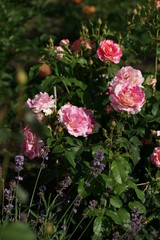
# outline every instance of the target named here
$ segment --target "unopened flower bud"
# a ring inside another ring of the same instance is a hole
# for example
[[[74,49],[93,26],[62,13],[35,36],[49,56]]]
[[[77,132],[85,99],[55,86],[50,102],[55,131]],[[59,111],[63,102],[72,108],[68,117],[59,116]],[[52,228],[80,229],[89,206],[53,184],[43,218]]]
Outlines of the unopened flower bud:
[[[157,131],[156,130],[152,130],[151,132],[153,136],[156,136],[157,135]]]
[[[27,84],[28,80],[28,77],[25,71],[23,70],[25,69],[19,68],[18,67],[16,76],[17,82],[20,84],[18,85],[22,85],[22,86]]]
[[[47,223],[45,227],[45,233],[48,235],[52,235],[54,231],[53,224],[51,223]]]
[[[98,21],[98,25],[101,25],[102,23],[102,21],[99,17]]]
[[[116,122],[113,120],[111,123],[111,124],[114,128],[116,126]]]
[[[91,65],[93,65],[93,60],[91,58],[89,61],[90,66]]]

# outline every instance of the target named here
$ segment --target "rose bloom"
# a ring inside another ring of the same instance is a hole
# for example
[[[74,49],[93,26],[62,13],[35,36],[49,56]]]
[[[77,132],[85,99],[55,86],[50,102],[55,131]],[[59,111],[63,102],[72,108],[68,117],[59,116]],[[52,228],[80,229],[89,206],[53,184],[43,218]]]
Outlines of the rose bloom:
[[[63,47],[68,46],[70,42],[68,39],[62,39],[60,42],[60,46]]]
[[[90,134],[92,134],[95,130],[99,130],[95,128],[97,128],[97,125],[93,117],[93,113],[92,110],[80,107],[79,108],[76,106],[72,105],[69,103],[68,103],[61,107],[61,108],[58,113],[59,113],[59,121],[64,125],[68,132],[70,134],[76,137],[81,136],[86,137]]]
[[[112,80],[110,84],[110,87],[111,85],[113,89],[114,88],[119,84],[120,84],[124,83],[129,86],[129,85],[142,87],[141,85],[144,81],[144,79],[140,70],[135,69],[130,66],[125,66],[127,67],[122,67],[115,75],[115,76]]]
[[[109,98],[111,102],[111,106],[118,112],[122,111],[126,111],[130,114],[136,114],[140,111],[143,106],[145,102],[145,94],[139,86],[134,86],[130,87],[124,85],[126,84],[117,85],[117,86],[112,94],[110,94]]]
[[[53,46],[53,51],[54,49],[55,55],[54,56],[58,59],[59,58],[63,58],[64,56],[63,51],[64,53],[64,49],[60,46]]]
[[[95,48],[95,43],[93,41],[89,40],[85,40],[81,38],[77,40],[72,44],[71,49],[73,52],[74,53],[80,53],[82,49],[83,51],[83,49],[86,50],[93,50],[91,49]]]
[[[41,150],[44,145],[44,142],[30,130],[28,126],[27,125],[24,129],[24,140],[21,145],[24,151],[25,156],[26,156],[31,160],[35,158],[36,157],[40,157],[41,153]]]
[[[100,42],[100,45],[97,51],[97,55],[100,60],[104,62],[112,62],[116,64],[118,64],[119,63],[122,56],[122,51],[118,44],[116,44],[111,40],[104,40]]]
[[[155,0],[155,5],[158,9],[160,6],[160,0]]]
[[[86,5],[82,8],[82,12],[86,14],[92,14],[96,12],[96,8],[93,6]]]
[[[48,93],[44,92],[45,93],[39,92],[41,93],[37,94],[33,100],[29,99],[27,101],[27,106],[31,109],[32,109],[34,113],[41,113],[39,112],[43,111],[47,117],[49,115],[51,114],[53,109],[55,109],[55,100],[53,99],[53,95],[49,96]]]
[[[154,78],[155,79],[151,79],[149,82],[149,85],[153,87],[155,87],[157,82],[158,81]]]
[[[156,147],[151,155],[151,160],[153,164],[155,164],[159,169],[160,165],[160,147]]]

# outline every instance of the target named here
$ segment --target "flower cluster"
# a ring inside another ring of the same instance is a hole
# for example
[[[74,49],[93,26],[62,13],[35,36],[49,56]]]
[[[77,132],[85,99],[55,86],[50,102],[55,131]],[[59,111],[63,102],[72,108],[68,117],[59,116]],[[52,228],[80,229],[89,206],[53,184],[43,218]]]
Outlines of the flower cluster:
[[[96,151],[96,153],[94,159],[92,163],[93,166],[90,166],[91,174],[92,174],[94,178],[98,177],[98,175],[100,175],[104,169],[105,168],[105,164],[102,163],[102,162],[104,158],[104,152],[103,150],[100,150]]]
[[[65,179],[59,183],[60,189],[57,190],[58,195],[61,197],[64,195],[63,192],[63,191],[69,187],[71,185],[72,181],[71,177],[70,176],[66,176],[68,177],[65,177]]]
[[[70,134],[76,137],[81,136],[85,137],[89,135],[90,134],[92,134],[97,127],[97,125],[93,117],[93,115],[92,110],[89,110],[85,108],[79,107],[72,105],[69,103],[68,103],[61,107],[61,108],[58,113],[59,115],[59,120],[61,124],[63,124],[69,133]]]
[[[120,69],[112,80],[110,84],[110,94],[109,98],[111,102],[111,105],[117,112],[124,111],[128,112],[130,114],[136,114],[140,111],[143,106],[145,102],[145,94],[143,90],[141,89],[144,79],[140,71],[132,68],[133,67],[127,66],[129,67],[124,67]]]
[[[156,167],[160,168],[160,147],[156,147],[151,155],[151,160],[154,165],[156,165]]]
[[[80,205],[83,198],[82,196],[78,195],[76,198],[76,199],[74,203],[73,212],[76,214],[77,213],[77,209]]]
[[[16,171],[18,171],[18,176],[15,178],[19,181],[23,181],[23,176],[22,178],[19,174],[21,170],[22,171],[23,170],[24,160],[24,156],[18,155],[15,157],[15,163],[16,167],[15,165]]]
[[[92,211],[96,206],[98,204],[96,200],[93,200],[89,201],[89,203],[88,208]]]
[[[87,50],[85,51],[90,50],[91,50],[95,48],[95,46],[96,46],[94,42],[89,39],[90,40],[85,40],[82,38],[81,38],[77,40],[71,45],[71,49],[74,54],[76,53],[80,54],[81,52],[81,50]]]

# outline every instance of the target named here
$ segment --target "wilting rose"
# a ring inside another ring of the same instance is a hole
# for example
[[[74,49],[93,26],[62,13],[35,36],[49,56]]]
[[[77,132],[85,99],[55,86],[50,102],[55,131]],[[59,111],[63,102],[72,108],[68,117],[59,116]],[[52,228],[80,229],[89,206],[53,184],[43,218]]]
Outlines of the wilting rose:
[[[160,147],[156,147],[151,155],[151,160],[153,164],[155,164],[159,169],[160,165]]]
[[[25,156],[26,156],[31,160],[35,158],[36,157],[40,157],[41,153],[41,150],[44,145],[44,142],[30,130],[28,126],[27,125],[24,129],[24,139],[21,146],[22,146],[22,147],[24,151]]]
[[[155,0],[155,5],[158,9],[160,6],[160,0]]]
[[[68,46],[70,42],[68,39],[62,39],[60,42],[60,46],[63,47]]]
[[[76,137],[81,136],[85,137],[91,134],[97,130],[97,124],[94,119],[92,110],[80,107],[75,106],[70,104],[71,103],[68,103],[61,107],[61,108],[58,113],[59,113],[59,120],[62,125],[64,125],[68,132],[70,134]]]
[[[59,58],[63,58],[64,56],[64,52],[63,54],[64,50],[61,46],[53,46],[54,54],[55,52],[54,56],[58,59]]]
[[[96,12],[96,8],[93,6],[85,5],[84,7],[83,5],[82,11],[83,13],[88,14],[92,14]]]
[[[104,40],[100,42],[100,45],[97,51],[97,55],[100,60],[106,63],[107,62],[112,62],[117,64],[119,63],[122,56],[122,51],[119,45],[114,43],[112,40]]]
[[[95,43],[93,41],[89,40],[85,40],[81,38],[77,40],[72,44],[71,49],[73,53],[80,53],[82,49],[83,50],[93,50],[91,49],[95,48]]]
[[[116,86],[113,93],[111,94],[110,94],[109,98],[111,102],[111,106],[118,112],[122,111],[126,111],[130,114],[136,114],[140,111],[143,106],[145,102],[145,94],[139,86],[134,86],[130,87],[124,85],[126,84],[120,84]]]
[[[53,99],[53,95],[49,96],[48,93],[44,92],[45,93],[39,92],[41,93],[37,94],[33,100],[29,99],[27,101],[27,106],[35,113],[40,113],[41,111],[45,113],[46,116],[51,114],[53,109],[55,108],[55,100]]]
[[[132,86],[136,86],[143,87],[141,86],[144,81],[144,77],[142,75],[141,71],[133,68],[134,67],[128,66],[125,67],[122,67],[115,75],[115,76],[112,80],[110,84],[110,87],[111,85],[113,89],[114,88],[119,84],[123,84],[122,83],[128,86],[130,85]]]

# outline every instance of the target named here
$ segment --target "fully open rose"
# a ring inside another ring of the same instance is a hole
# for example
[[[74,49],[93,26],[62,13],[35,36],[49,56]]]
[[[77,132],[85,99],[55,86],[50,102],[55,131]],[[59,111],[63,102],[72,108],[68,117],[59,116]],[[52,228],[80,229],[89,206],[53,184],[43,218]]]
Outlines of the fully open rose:
[[[127,85],[137,86],[141,87],[141,86],[144,81],[144,79],[140,70],[134,69],[134,68],[130,66],[125,66],[127,67],[122,67],[115,75],[115,76],[112,80],[110,84],[110,86],[112,86],[114,88],[119,84],[125,83]]]
[[[85,108],[74,106],[69,103],[68,103],[61,107],[61,108],[58,113],[59,113],[59,120],[65,127],[69,133],[70,134],[76,137],[81,136],[85,137],[94,132],[95,130],[97,126],[97,125],[93,117],[93,115],[92,110],[89,110]]]
[[[27,125],[24,129],[24,141],[22,143],[22,147],[24,151],[25,156],[26,156],[30,159],[32,160],[33,159],[36,157],[40,157],[42,147],[44,146],[44,142],[30,130],[28,126]]]
[[[39,92],[41,93],[37,94],[33,100],[29,99],[27,101],[27,106],[31,109],[32,109],[34,113],[40,113],[42,111],[46,116],[51,114],[53,109],[55,108],[55,100],[53,99],[53,95],[49,96],[48,93],[44,92],[45,93]]]
[[[97,55],[100,60],[106,63],[107,62],[112,62],[117,64],[119,63],[122,56],[122,51],[118,44],[116,44],[111,40],[104,40],[100,42],[100,45],[97,51]]]
[[[143,106],[145,102],[145,94],[142,89],[138,86],[132,86],[129,87],[122,84],[118,84],[113,93],[112,94],[111,93],[109,98],[111,102],[111,106],[117,111],[119,112],[122,111],[126,111],[130,114],[136,114],[140,111]]]
[[[156,147],[151,155],[151,160],[153,164],[154,164],[158,167],[160,167],[160,147]]]

